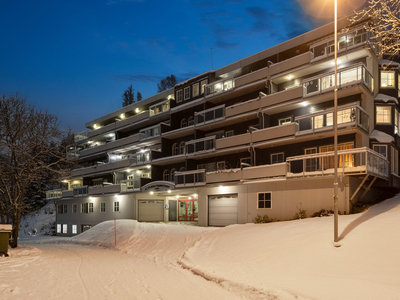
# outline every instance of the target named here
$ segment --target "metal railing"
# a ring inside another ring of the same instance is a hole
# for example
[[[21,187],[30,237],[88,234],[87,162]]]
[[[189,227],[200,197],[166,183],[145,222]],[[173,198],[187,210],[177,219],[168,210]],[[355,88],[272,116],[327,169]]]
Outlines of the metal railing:
[[[77,142],[81,140],[84,140],[88,138],[88,136],[89,130],[84,131],[79,133],[76,133],[74,136],[74,141]]]
[[[56,189],[58,190],[52,190],[46,191],[46,199],[48,200],[53,199],[57,199],[62,198],[62,190],[60,189]]]
[[[141,188],[140,178],[136,178],[138,179],[133,179],[121,180],[120,183],[120,188],[121,192],[139,192]]]
[[[211,96],[217,94],[232,90],[234,88],[235,84],[234,78],[229,78],[221,80],[214,82],[213,82],[205,86],[205,97]]]
[[[343,87],[362,83],[371,91],[373,91],[373,77],[362,63],[352,66],[351,66],[338,70],[338,89],[342,89]],[[303,82],[303,97],[307,97],[323,93],[323,92],[333,90],[335,85],[335,80],[334,71],[329,73],[325,73],[313,78],[305,79]]]
[[[175,176],[174,178],[176,187],[200,186],[206,184],[206,173],[205,169],[201,169],[199,170],[195,170],[180,172],[175,172]]]
[[[198,153],[202,153],[206,152],[213,151],[215,150],[215,146],[216,136],[211,136],[205,138],[189,141],[185,143],[186,151],[186,155],[188,155]]]
[[[88,186],[79,186],[77,187],[73,187],[73,196],[76,197],[87,196],[88,194]]]
[[[167,100],[160,103],[153,105],[149,107],[149,115],[150,117],[166,112],[170,110],[170,100]]]
[[[160,136],[161,132],[161,130],[160,125],[155,125],[157,126],[154,126],[140,130],[139,135],[140,133],[140,140],[144,140],[152,138],[159,136]]]
[[[202,112],[195,112],[194,121],[195,126],[203,125],[209,123],[221,120],[225,118],[225,105],[221,105],[216,107],[201,111]]]
[[[341,175],[369,174],[382,178],[387,179],[389,178],[389,162],[385,157],[367,147],[359,148],[338,151],[338,174]],[[290,157],[285,160],[290,164],[290,169],[287,175],[288,178],[295,177],[320,176],[333,175],[334,169],[334,152],[332,151],[305,155]]]
[[[295,118],[295,122],[298,123],[296,134],[305,134],[319,132],[323,130],[329,130],[333,128],[333,118],[334,108],[310,114],[299,116]],[[358,105],[353,104],[338,107],[337,122],[338,126],[343,125],[347,126],[351,125],[359,127],[368,132],[369,130],[369,116],[365,110]]]

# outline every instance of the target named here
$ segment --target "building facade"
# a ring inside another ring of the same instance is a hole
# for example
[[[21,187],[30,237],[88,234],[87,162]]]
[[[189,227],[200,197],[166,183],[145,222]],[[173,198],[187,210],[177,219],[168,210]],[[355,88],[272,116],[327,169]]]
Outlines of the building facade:
[[[173,88],[86,123],[88,130],[75,135],[75,144],[70,146],[67,154],[76,164],[69,178],[64,178],[64,188],[47,192],[48,199],[55,199],[57,207],[57,234],[69,236],[80,233],[102,221],[125,218],[146,222],[195,222],[201,226],[222,226],[251,222],[258,214],[281,220],[291,219],[299,209],[305,209],[309,215],[321,209],[333,209],[333,149],[334,65],[334,47],[333,24],[329,24],[219,69],[204,73],[177,85]],[[399,61],[390,61],[376,55],[363,24],[350,24],[343,18],[339,23],[339,28],[350,28],[338,35],[338,142],[339,212],[348,213],[357,201],[378,196],[383,190],[400,188],[398,153],[400,144],[399,136],[400,84]]]

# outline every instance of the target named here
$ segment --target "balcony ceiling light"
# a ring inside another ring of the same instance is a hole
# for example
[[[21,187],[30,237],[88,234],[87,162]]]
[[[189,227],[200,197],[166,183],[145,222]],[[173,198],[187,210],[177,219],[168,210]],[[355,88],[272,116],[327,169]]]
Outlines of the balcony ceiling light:
[[[139,108],[136,108],[135,111],[137,113],[139,113]]]
[[[308,102],[306,101],[304,101],[299,104],[305,107],[308,105]]]
[[[149,169],[151,168],[151,165],[147,165],[146,168]]]
[[[150,195],[153,195],[155,193],[152,191],[150,191]]]
[[[169,193],[171,193],[171,190],[166,191]]]
[[[291,80],[293,77],[293,75],[288,75],[287,78],[289,80]]]

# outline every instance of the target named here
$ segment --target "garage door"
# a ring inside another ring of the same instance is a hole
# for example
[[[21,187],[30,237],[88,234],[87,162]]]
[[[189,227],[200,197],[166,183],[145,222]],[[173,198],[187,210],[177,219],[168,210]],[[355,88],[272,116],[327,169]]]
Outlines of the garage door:
[[[227,195],[209,196],[208,204],[209,212],[209,226],[225,226],[238,223],[238,194],[234,195]]]
[[[164,220],[164,201],[162,200],[139,200],[138,203],[138,221],[149,222],[163,222]]]

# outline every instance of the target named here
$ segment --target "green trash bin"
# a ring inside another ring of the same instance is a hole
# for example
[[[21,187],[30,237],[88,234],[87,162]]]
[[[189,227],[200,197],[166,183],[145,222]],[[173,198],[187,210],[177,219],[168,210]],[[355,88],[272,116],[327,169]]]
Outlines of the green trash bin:
[[[8,224],[0,224],[0,256],[8,256],[8,251],[9,237],[12,230],[12,225]]]

